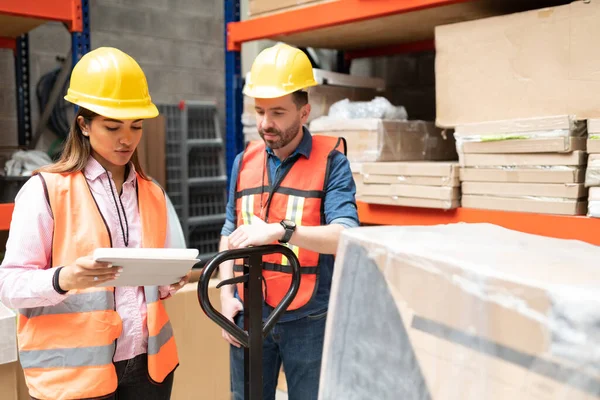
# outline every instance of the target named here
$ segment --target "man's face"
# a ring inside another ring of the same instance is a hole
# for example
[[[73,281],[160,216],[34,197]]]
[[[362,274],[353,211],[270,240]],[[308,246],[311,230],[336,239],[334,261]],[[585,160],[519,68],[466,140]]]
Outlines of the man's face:
[[[298,108],[293,100],[292,95],[287,95],[279,98],[269,99],[255,99],[255,106],[257,122],[257,127],[260,135],[268,147],[275,150],[283,148],[291,142],[301,132],[301,128],[308,118],[309,106]]]

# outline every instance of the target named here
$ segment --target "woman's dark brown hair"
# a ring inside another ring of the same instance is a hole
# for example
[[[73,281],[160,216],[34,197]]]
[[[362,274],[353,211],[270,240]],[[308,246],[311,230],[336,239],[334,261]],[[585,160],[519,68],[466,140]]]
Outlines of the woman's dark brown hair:
[[[90,110],[80,107],[72,123],[68,137],[66,141],[64,149],[58,161],[51,165],[41,168],[38,172],[63,173],[70,173],[83,171],[91,154],[91,147],[89,137],[83,135],[78,122],[78,117],[82,115],[87,125],[91,124],[93,119],[98,115]],[[139,176],[146,180],[150,180],[147,176],[140,165],[136,148],[133,153],[131,160]]]

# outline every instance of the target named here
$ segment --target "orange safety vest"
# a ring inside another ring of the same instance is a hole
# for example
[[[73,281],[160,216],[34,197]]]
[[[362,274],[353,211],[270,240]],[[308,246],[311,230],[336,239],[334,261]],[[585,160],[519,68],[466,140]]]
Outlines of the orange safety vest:
[[[115,392],[118,384],[113,359],[116,348],[116,341],[122,330],[122,321],[115,308],[114,286],[69,291],[64,301],[55,306],[20,309],[17,328],[20,359],[30,395],[35,398],[57,400],[95,398],[109,395]],[[95,248],[112,247],[112,240],[107,225],[96,204],[82,172],[67,174],[41,173],[47,198],[54,220],[54,228],[51,267],[72,265],[77,258],[91,254]],[[178,355],[171,325],[165,309],[159,298],[158,286],[144,287],[147,305],[148,345],[148,371],[150,379],[155,382],[162,382],[178,365]],[[137,182],[139,209],[142,228],[142,247],[164,247],[167,228],[167,214],[165,197],[160,187],[138,176]]]
[[[342,138],[314,135],[312,139],[312,148],[309,158],[300,156],[286,174],[275,183],[268,172],[266,150],[264,142],[253,142],[249,144],[241,158],[236,190],[236,202],[237,226],[251,223],[253,214],[268,222],[278,223],[285,219],[293,221],[299,226],[315,226],[324,225],[323,201],[328,178],[330,158],[335,151],[345,152],[345,143]],[[281,254],[263,256],[263,295],[266,303],[275,308],[285,295],[291,284],[291,270],[288,260]],[[316,292],[319,272],[319,253],[288,244],[298,258],[301,268],[301,283],[297,295],[287,310],[295,310],[307,304]],[[235,260],[234,275],[239,276],[243,274],[243,260]],[[237,285],[239,295],[243,300],[243,283]]]

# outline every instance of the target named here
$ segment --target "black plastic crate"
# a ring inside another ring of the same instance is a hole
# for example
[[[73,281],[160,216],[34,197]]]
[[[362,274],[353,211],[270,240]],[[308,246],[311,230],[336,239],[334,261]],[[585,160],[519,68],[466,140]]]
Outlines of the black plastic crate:
[[[189,103],[187,105],[188,121],[188,139],[220,139],[221,135],[219,127],[219,121],[216,106],[213,104],[197,104]]]
[[[225,185],[208,185],[204,186],[193,186],[189,188],[189,217],[198,216],[207,216],[225,214],[226,204],[227,199]]]
[[[188,158],[189,168],[188,176],[191,178],[202,178],[224,176],[224,170],[223,153],[221,149],[208,147],[195,147],[190,150]]]
[[[203,225],[192,228],[189,236],[188,247],[198,249],[201,258],[206,258],[206,257],[217,253],[221,236],[222,223],[215,222],[207,225]]]

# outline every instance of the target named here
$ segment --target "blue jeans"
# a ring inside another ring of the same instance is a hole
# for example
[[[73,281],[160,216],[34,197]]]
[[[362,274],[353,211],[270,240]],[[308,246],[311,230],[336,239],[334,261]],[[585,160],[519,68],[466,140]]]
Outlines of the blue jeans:
[[[264,340],[263,349],[263,400],[275,400],[276,389],[280,369],[282,363],[287,383],[289,400],[317,400],[318,394],[323,344],[327,312],[326,311],[300,319],[282,323],[277,323]],[[230,347],[231,385],[235,400],[244,400],[244,348]],[[235,319],[236,324],[243,329],[243,316],[241,312]]]

